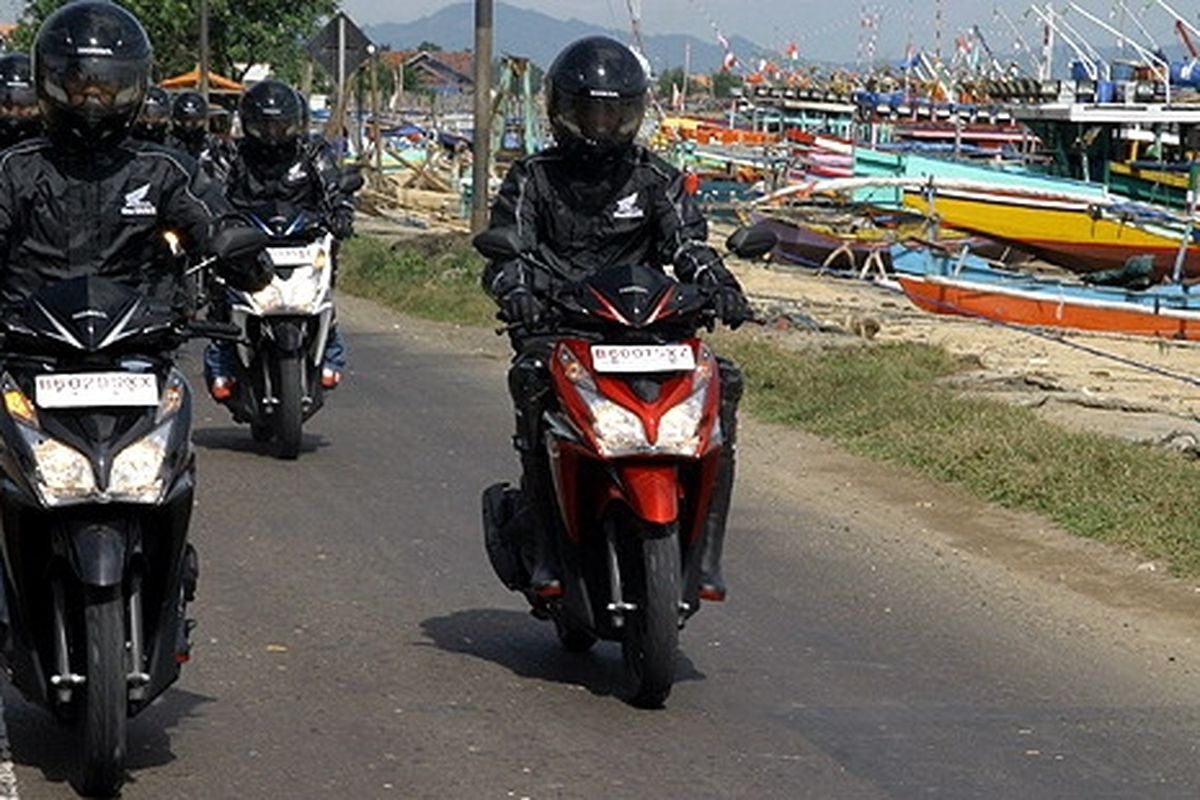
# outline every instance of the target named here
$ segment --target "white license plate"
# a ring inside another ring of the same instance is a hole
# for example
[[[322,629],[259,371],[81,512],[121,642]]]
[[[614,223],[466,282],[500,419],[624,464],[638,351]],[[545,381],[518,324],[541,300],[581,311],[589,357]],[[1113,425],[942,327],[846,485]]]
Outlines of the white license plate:
[[[696,365],[694,352],[688,344],[678,345],[592,345],[591,352],[593,367],[597,373],[644,373],[694,370]]]
[[[122,407],[157,406],[160,402],[156,375],[150,374],[119,372],[96,372],[92,373],[36,375],[36,404],[43,408]]]
[[[305,266],[312,263],[308,247],[273,247],[266,250],[273,266]]]

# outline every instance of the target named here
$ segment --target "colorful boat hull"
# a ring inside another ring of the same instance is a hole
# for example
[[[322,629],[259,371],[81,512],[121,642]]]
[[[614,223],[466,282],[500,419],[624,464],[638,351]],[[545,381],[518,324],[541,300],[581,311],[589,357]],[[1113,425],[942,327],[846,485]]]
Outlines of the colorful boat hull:
[[[1017,325],[1084,330],[1173,339],[1200,340],[1200,287],[1194,294],[1189,287],[1176,284],[1157,285],[1143,291],[1045,279],[1025,273],[996,270],[977,257],[933,252],[927,249],[896,246],[891,253],[895,277],[913,304],[932,313],[963,316]]]
[[[1018,192],[985,192],[938,190],[932,206],[919,190],[907,189],[904,193],[904,205],[922,214],[936,213],[942,224],[1018,247],[1065,268],[1082,273],[1121,267],[1131,257],[1145,254],[1154,256],[1155,275],[1160,279],[1172,274],[1181,243],[1182,231],[1098,213],[1096,207],[1084,200],[1054,199],[1024,195]],[[1200,277],[1200,246],[1193,241],[1188,247],[1184,265],[1185,274],[1190,277]]]

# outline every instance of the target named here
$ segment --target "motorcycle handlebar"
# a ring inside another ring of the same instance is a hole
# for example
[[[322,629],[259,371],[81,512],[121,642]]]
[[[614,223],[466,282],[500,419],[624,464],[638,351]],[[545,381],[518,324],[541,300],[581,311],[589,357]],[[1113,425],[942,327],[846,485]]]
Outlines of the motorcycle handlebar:
[[[233,341],[239,341],[241,337],[241,329],[236,323],[207,320],[190,320],[184,328],[184,333],[191,338],[206,338]]]

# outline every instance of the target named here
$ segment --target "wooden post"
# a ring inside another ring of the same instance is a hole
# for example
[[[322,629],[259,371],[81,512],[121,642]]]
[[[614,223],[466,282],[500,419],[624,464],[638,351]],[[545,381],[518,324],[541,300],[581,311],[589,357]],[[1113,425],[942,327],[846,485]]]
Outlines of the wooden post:
[[[491,132],[492,110],[490,97],[493,23],[494,13],[493,0],[475,0],[474,99],[473,170],[471,227],[474,232],[482,231],[488,225],[489,209],[488,197],[491,159]]]
[[[199,32],[200,38],[200,57],[198,86],[199,92],[204,98],[207,104],[209,98],[210,52],[209,21],[209,5],[208,0],[200,0],[200,28]]]
[[[310,59],[306,59],[301,80],[301,91],[307,98],[311,96],[314,80],[314,62]]]
[[[373,150],[374,170],[377,176],[382,176],[382,156],[383,150],[382,127],[380,118],[381,110],[379,87],[379,53],[375,47],[371,46],[371,59],[370,63],[371,75],[371,111],[374,148]]]

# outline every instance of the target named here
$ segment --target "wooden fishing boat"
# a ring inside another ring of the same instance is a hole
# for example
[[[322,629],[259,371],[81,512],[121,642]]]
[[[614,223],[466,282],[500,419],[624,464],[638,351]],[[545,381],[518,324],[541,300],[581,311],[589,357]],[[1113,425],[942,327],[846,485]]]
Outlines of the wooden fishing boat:
[[[1153,255],[1156,277],[1161,278],[1172,274],[1183,235],[1192,238],[1185,255],[1184,270],[1189,277],[1200,277],[1200,245],[1191,231],[1186,231],[1181,223],[1164,214],[1157,219],[1150,213],[1113,195],[1102,203],[1087,197],[1055,196],[1015,189],[966,189],[935,186],[931,204],[927,189],[911,186],[904,188],[904,205],[922,214],[935,214],[942,224],[1016,246],[1072,271],[1087,272],[1119,268],[1132,256]]]
[[[914,216],[892,214],[880,219],[867,214],[826,209],[796,214],[794,209],[769,213],[751,213],[750,218],[753,224],[761,224],[776,234],[778,243],[774,251],[776,257],[787,263],[810,268],[857,271],[874,269],[885,272],[891,270],[891,249],[895,242],[926,235],[928,228],[926,221]],[[941,247],[956,248],[966,245],[974,252],[988,258],[1021,260],[1022,255],[1005,249],[983,239],[952,231],[944,231],[937,242]]]
[[[1200,340],[1200,288],[1176,283],[1154,285],[1142,290],[1041,277],[1030,273],[999,269],[969,252],[907,243],[894,246],[890,255],[895,277],[912,303],[932,313],[964,316],[1020,325],[1098,331],[1174,339]]]

